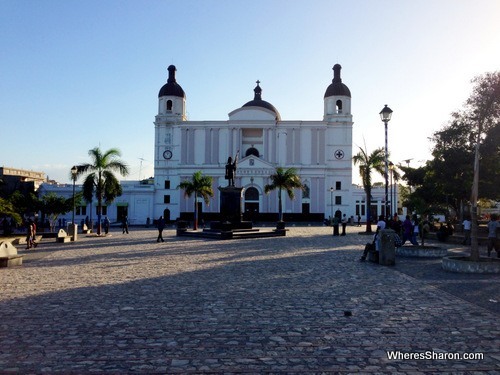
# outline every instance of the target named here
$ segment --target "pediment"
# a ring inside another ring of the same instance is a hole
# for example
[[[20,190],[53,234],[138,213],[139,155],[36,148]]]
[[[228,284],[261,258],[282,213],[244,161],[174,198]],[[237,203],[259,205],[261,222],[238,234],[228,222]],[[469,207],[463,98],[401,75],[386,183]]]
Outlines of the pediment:
[[[245,157],[238,161],[236,174],[240,176],[247,175],[270,175],[274,173],[276,169],[274,165],[257,157],[253,155]]]

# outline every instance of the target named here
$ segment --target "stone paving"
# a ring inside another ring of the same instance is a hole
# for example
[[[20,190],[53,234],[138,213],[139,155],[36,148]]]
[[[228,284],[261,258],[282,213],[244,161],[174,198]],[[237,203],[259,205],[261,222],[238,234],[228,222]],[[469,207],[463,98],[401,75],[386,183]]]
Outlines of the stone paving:
[[[164,231],[165,243],[157,243],[155,229],[131,229],[129,236],[116,231],[106,238],[80,237],[78,242],[61,244],[46,240],[26,257],[23,266],[0,269],[0,373],[225,373],[308,374],[353,373],[500,373],[500,333],[499,314],[495,304],[500,280],[497,275],[464,275],[451,278],[424,260],[399,259],[393,268],[357,261],[368,237],[356,234],[361,228],[349,227],[346,237],[332,237],[329,227],[291,227],[286,237],[233,241],[207,240],[175,236],[174,230]],[[478,287],[467,293],[470,284],[494,285],[473,304]],[[449,359],[451,355],[466,355],[471,353],[481,354],[483,359]],[[387,351],[399,351],[398,359],[389,358]]]

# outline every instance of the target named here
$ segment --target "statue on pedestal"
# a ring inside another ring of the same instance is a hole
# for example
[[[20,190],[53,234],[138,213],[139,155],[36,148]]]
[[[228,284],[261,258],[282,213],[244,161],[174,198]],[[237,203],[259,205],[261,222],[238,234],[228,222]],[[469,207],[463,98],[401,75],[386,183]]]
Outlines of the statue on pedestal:
[[[228,180],[228,187],[233,186],[234,188],[235,184],[235,180],[239,150],[238,150],[235,157],[233,162],[232,156],[228,157],[228,161],[225,168],[225,179]]]

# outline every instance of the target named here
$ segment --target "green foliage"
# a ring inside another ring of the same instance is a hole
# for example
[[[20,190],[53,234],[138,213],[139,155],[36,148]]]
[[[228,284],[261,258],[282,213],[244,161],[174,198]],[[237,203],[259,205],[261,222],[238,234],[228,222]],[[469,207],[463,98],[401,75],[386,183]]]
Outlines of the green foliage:
[[[41,200],[40,209],[46,216],[49,220],[51,228],[54,228],[57,220],[58,216],[66,213],[72,210],[77,201],[80,201],[80,196],[75,196],[75,202],[73,202],[73,197],[67,199],[63,197],[58,196],[54,193],[50,193],[43,196]]]
[[[17,212],[13,204],[9,200],[2,198],[0,198],[0,216],[11,217],[14,221],[17,224],[21,224],[22,220],[22,219],[21,215]]]
[[[371,206],[371,193],[373,185],[372,180],[372,171],[374,170],[385,177],[385,152],[384,148],[379,148],[368,154],[368,150],[359,147],[359,152],[353,156],[353,161],[355,165],[359,165],[359,173],[362,180],[363,188],[366,195],[367,219],[366,228],[366,232],[372,233],[371,224],[370,210]]]
[[[298,174],[295,168],[285,169],[281,167],[277,167],[275,173],[270,176],[271,182],[270,184],[265,185],[264,190],[267,195],[272,191],[278,189],[279,220],[283,221],[282,203],[282,199],[281,194],[284,189],[290,199],[294,199],[295,195],[294,193],[294,189],[305,189]]]
[[[122,155],[118,149],[113,148],[103,153],[97,146],[96,148],[89,150],[89,155],[91,159],[91,163],[83,164],[77,166],[77,178],[82,175],[86,175],[83,185],[83,197],[88,202],[92,201],[93,196],[97,197],[98,210],[98,234],[101,234],[101,216],[103,199],[107,203],[109,203],[122,194],[122,189],[119,182],[114,173],[118,173],[123,176],[129,175],[128,166],[118,158]]]
[[[196,198],[201,196],[204,200],[205,204],[209,205],[210,201],[210,197],[214,196],[212,185],[212,176],[204,176],[201,171],[196,171],[193,175],[191,180],[186,180],[181,182],[178,187],[184,190],[186,197],[191,197],[194,193]],[[194,229],[196,230],[198,227],[198,212],[197,199],[195,199],[194,204]]]
[[[186,196],[190,198],[192,194],[196,194],[197,197],[202,197],[207,205],[210,203],[210,197],[214,197],[214,193],[212,187],[212,176],[204,176],[201,171],[196,171],[193,175],[191,180],[186,180],[180,183],[178,187],[184,190]]]
[[[473,93],[467,102],[462,111],[453,113],[450,122],[434,133],[430,139],[434,144],[432,152],[433,159],[427,162],[425,166],[418,168],[399,167],[404,171],[404,179],[413,189],[411,196],[407,197],[405,202],[408,208],[422,212],[426,211],[431,205],[435,209],[446,210],[450,207],[458,212],[462,202],[469,202],[474,175],[474,159],[477,141],[480,142],[481,157],[479,161],[480,172],[478,182],[479,199],[500,200],[500,173],[500,150],[499,146],[500,132],[500,112],[497,107],[500,102],[500,73],[496,73],[477,78],[473,82],[480,84],[481,89],[474,88]],[[493,79],[488,83],[483,79]]]

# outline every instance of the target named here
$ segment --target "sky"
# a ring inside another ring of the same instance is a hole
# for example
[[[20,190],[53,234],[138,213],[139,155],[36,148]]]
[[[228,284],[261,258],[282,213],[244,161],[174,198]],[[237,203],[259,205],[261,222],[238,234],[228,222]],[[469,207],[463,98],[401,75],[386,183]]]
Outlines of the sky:
[[[342,67],[342,79],[352,93],[353,148],[366,147],[369,152],[384,145],[384,126],[378,115],[386,103],[394,112],[388,125],[390,161],[416,167],[431,159],[432,144],[428,139],[451,119],[451,112],[459,110],[471,92],[473,77],[500,69],[500,0],[251,0],[85,0],[0,0],[0,166],[40,171],[61,183],[70,181],[70,170],[73,165],[90,162],[88,151],[96,146],[104,150],[118,147],[130,169],[129,181],[154,175],[154,119],[158,109],[158,92],[168,78],[167,66],[174,64],[177,68],[176,79],[186,93],[186,107],[189,120],[228,120],[228,113],[252,100],[256,79],[261,81],[262,98],[276,106],[283,120],[323,120],[323,94],[333,78],[332,66],[338,62]]]

